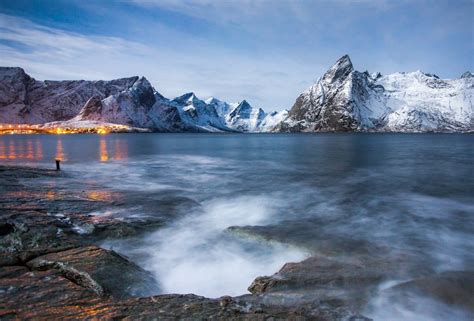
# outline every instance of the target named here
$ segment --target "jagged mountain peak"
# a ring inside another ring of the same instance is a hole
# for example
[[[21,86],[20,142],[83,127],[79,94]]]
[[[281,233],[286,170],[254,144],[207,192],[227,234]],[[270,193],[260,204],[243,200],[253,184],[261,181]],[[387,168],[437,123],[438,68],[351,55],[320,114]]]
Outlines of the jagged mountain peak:
[[[212,96],[210,97],[205,100],[206,104],[221,103],[222,103],[222,101]]]
[[[339,80],[344,80],[354,69],[353,65],[349,56],[349,55],[346,54],[337,60],[331,67],[323,76],[323,80],[328,83],[332,83]]]
[[[134,86],[141,86],[152,87],[151,83],[143,76],[141,77],[136,76],[137,80],[134,82]],[[132,78],[134,78],[133,76]]]
[[[198,103],[205,104],[205,102],[200,99],[196,96],[194,92],[190,92],[186,93],[173,99],[173,101],[179,104],[193,104]]]
[[[241,101],[240,101],[237,106],[236,108],[245,109],[252,108],[252,107],[245,99]]]
[[[474,74],[472,72],[468,71],[467,71],[463,73],[460,78],[463,79],[470,78],[474,78]]]

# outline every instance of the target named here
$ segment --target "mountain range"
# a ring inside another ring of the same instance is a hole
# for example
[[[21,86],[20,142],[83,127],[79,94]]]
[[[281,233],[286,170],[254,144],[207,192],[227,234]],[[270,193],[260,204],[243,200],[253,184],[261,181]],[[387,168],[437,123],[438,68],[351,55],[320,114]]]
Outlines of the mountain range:
[[[388,75],[355,71],[349,56],[345,55],[338,60],[319,80],[299,95],[291,109],[278,112],[267,113],[260,108],[251,106],[246,100],[236,103],[228,103],[212,97],[204,101],[191,92],[172,99],[166,98],[153,88],[145,77],[134,77],[105,81],[87,81],[83,80],[63,81],[36,81],[20,67],[0,67],[0,123],[15,124],[43,124],[47,126],[58,126],[85,127],[91,124],[110,123],[162,132],[370,132],[471,132],[474,127],[473,109],[474,75],[468,71],[456,79],[441,79],[437,76],[419,71],[407,73],[401,72]]]

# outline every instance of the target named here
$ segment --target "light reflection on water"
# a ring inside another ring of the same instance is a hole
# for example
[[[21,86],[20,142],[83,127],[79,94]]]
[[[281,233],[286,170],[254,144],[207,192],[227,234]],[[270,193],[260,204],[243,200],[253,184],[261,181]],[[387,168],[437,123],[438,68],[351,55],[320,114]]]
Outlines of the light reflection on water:
[[[37,161],[41,161],[43,158],[43,147],[41,141],[30,137],[27,140],[3,139],[0,136],[0,160],[15,160],[20,161],[24,160]],[[58,143],[58,150],[57,155],[61,153],[62,147],[59,140]],[[60,156],[64,158],[64,155]]]
[[[100,141],[100,145],[99,149],[100,155],[100,160],[101,162],[105,162],[109,160],[109,158],[107,148],[107,144],[105,139],[103,138],[101,138]]]
[[[84,160],[83,155],[87,155],[87,161],[98,161],[102,162],[126,160],[129,157],[128,152],[129,150],[128,141],[119,137],[111,137],[87,135],[91,137],[84,139],[90,143],[91,138],[98,141],[96,146],[83,147],[80,142],[71,142],[68,138],[50,135],[46,136],[42,135],[4,135],[0,137],[0,160],[20,162],[24,161],[31,162],[45,161],[49,163],[52,160],[57,159],[64,161],[78,162]],[[93,151],[95,148],[97,156],[93,157]],[[69,157],[72,152],[72,158]]]
[[[55,159],[63,161],[66,160],[66,159],[63,148],[61,139],[58,139],[57,142],[56,150],[56,154]]]

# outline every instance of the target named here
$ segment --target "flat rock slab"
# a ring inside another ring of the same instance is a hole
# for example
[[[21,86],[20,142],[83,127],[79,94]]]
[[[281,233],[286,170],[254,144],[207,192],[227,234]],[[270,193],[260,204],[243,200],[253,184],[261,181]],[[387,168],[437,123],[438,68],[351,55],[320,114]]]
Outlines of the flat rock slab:
[[[299,308],[291,308],[279,306],[266,306],[228,297],[223,297],[219,299],[211,299],[190,294],[186,295],[171,294],[140,298],[117,299],[110,297],[99,296],[93,291],[77,284],[64,277],[62,273],[54,269],[43,271],[29,271],[26,267],[18,266],[0,267],[0,320],[69,320],[102,319],[148,320],[152,319],[167,320],[291,320],[299,321],[306,320],[318,320],[322,321],[339,320],[332,316],[316,310],[312,311]]]
[[[44,255],[27,262],[27,266],[33,270],[48,270],[52,269],[57,271],[70,280],[94,291],[99,295],[110,295],[116,298],[123,298],[133,296],[143,296],[152,294],[157,292],[157,283],[150,274],[125,258],[113,251],[103,249],[96,246],[86,246]]]
[[[67,280],[61,274],[54,270],[42,271],[29,271],[26,267],[10,266],[10,267],[0,267],[0,319],[31,319],[39,311],[69,304],[78,307],[78,306],[90,304],[97,301],[99,297],[92,291]]]

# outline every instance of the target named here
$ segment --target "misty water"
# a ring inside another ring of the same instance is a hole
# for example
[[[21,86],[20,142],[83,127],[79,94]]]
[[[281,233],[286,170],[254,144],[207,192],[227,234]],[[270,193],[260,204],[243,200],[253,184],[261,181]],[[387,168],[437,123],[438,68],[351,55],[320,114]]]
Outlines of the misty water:
[[[428,266],[438,272],[471,270],[474,265],[474,136],[453,134],[247,134],[112,134],[103,136],[89,135],[13,135],[0,137],[0,162],[6,164],[24,164],[54,168],[54,158],[62,159],[62,170],[69,175],[54,183],[71,192],[88,189],[95,192],[98,199],[110,200],[110,204],[90,214],[126,220],[146,220],[151,217],[163,219],[164,225],[137,238],[110,240],[102,244],[127,256],[154,275],[158,282],[156,293],[193,293],[210,297],[245,294],[249,285],[257,276],[274,274],[287,262],[298,262],[312,255],[349,256],[367,252],[373,247],[384,248],[387,256],[396,251],[402,251],[415,258],[414,265]],[[404,319],[429,320],[449,315],[463,317],[448,306],[435,305],[426,298],[418,298],[412,310],[397,307],[381,297],[374,297],[366,314],[383,320],[383,315],[399,316]],[[249,227],[245,233],[230,227],[237,227]],[[407,280],[388,280],[395,283]]]

